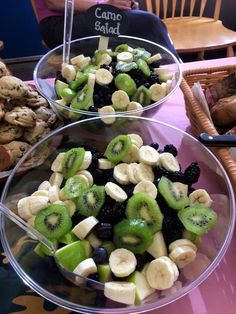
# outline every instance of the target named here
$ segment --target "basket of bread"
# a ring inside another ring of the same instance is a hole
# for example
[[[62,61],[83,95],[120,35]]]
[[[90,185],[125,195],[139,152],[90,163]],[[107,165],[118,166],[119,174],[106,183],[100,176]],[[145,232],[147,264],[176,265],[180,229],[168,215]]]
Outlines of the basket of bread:
[[[236,65],[224,65],[226,66],[213,67],[188,70],[183,73],[183,79],[180,86],[183,93],[185,101],[186,113],[190,121],[193,133],[197,138],[203,133],[207,133],[210,137],[221,135],[230,135],[236,137]],[[229,146],[227,147],[212,147],[211,149],[221,162],[228,174],[236,192],[236,149]],[[202,95],[196,95],[196,86],[200,87]]]
[[[0,179],[4,179],[9,175],[10,171],[18,161],[31,147],[33,145],[51,131],[63,125],[63,123],[51,109],[46,99],[41,96],[32,85],[26,83],[11,74],[4,63],[0,61]],[[32,156],[31,160],[27,160],[24,168],[27,169],[37,162],[39,158],[43,159],[43,155],[49,153],[46,151],[39,156]]]

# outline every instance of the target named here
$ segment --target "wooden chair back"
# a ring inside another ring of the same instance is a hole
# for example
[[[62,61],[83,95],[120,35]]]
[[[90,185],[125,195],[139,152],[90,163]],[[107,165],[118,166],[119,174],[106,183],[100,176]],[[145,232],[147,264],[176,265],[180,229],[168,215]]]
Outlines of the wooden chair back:
[[[222,0],[146,0],[146,5],[148,13],[149,12],[155,13],[156,15],[161,16],[164,20],[168,18],[174,18],[178,17],[178,18],[198,16],[199,17],[203,17],[207,2],[210,3],[215,2],[214,8],[212,14],[212,18],[217,21],[219,18]],[[178,6],[179,10],[176,10]]]

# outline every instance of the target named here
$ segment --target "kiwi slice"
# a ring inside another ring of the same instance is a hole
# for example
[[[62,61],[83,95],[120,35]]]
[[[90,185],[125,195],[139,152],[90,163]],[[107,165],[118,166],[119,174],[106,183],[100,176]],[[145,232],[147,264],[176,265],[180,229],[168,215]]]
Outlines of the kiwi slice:
[[[134,62],[126,63],[128,62],[119,61],[118,63],[117,61],[116,67],[115,65],[116,70],[124,72],[129,72],[129,71],[138,67],[136,63]]]
[[[150,76],[151,74],[150,68],[149,67],[146,61],[140,58],[140,59],[137,60],[137,65],[138,67],[142,72],[145,76]]]
[[[142,86],[139,86],[135,93],[132,97],[132,101],[134,101],[138,102],[144,106],[146,106],[150,105],[151,101],[151,94],[149,90],[145,86],[141,85]]]
[[[161,230],[162,226],[163,219],[163,215],[157,203],[153,198],[148,195],[144,193],[138,193],[134,195],[128,200],[125,213],[126,213],[127,218],[132,219],[141,219],[145,221],[146,221],[147,225],[153,233],[155,233]]]
[[[78,171],[83,163],[85,152],[84,148],[80,147],[78,148],[73,148],[67,151],[64,156],[62,163],[62,172],[63,176],[67,179],[70,177],[74,176]]]
[[[167,178],[163,176],[162,176],[158,184],[158,190],[159,192],[165,200],[168,205],[169,206],[173,209],[179,210],[189,205],[189,198],[186,196],[181,194],[180,192],[173,183],[172,181],[171,181]]]
[[[125,157],[128,153],[132,146],[131,138],[127,135],[118,135],[110,141],[106,149],[104,154],[107,158],[109,160],[116,163],[124,159]]]
[[[129,47],[127,44],[121,44],[117,46],[116,45],[115,52],[123,52],[128,51]]]
[[[74,243],[72,242],[78,241],[78,239],[75,234],[71,231],[67,233],[57,240],[61,243],[66,244]]]
[[[186,229],[191,232],[199,236],[201,236],[205,234],[215,226],[217,219],[217,215],[215,211],[200,204],[197,204],[183,209],[178,212],[178,216],[181,221]]]
[[[93,186],[89,188],[82,191],[81,191],[80,195],[76,198],[75,199],[76,206],[80,214],[81,214],[87,217],[92,216],[96,217],[104,204],[105,200],[105,190],[104,186],[99,186],[93,185]]]
[[[69,232],[72,227],[72,221],[68,210],[66,206],[57,204],[53,204],[39,211],[36,216],[34,223],[35,223],[35,229],[37,230],[49,239],[58,239],[68,232]]]
[[[76,95],[76,96],[72,99],[70,107],[73,109],[79,110],[82,109],[88,109],[91,105],[93,100],[93,96],[94,88],[90,85],[86,84]]]
[[[88,78],[88,74],[82,73],[84,74],[82,74],[75,80],[70,82],[69,85],[70,89],[71,89],[75,91],[77,91],[78,87],[80,86],[85,82],[87,82]]]
[[[134,61],[136,61],[140,58],[141,58],[146,61],[147,61],[147,59],[151,57],[151,53],[145,50],[144,48],[138,47],[139,48],[135,48],[133,51],[134,57]]]
[[[130,96],[134,95],[135,91],[136,93],[137,87],[135,81],[129,75],[125,73],[119,73],[115,78],[115,85],[119,90],[123,90],[124,91]]]
[[[38,243],[34,249],[34,252],[38,255],[42,257],[47,256],[53,256],[53,252],[47,247],[43,244],[42,243]],[[59,247],[58,246],[58,241],[56,240],[51,240],[55,248]]]
[[[70,86],[66,83],[58,79],[57,79],[55,83],[55,89],[57,96],[61,98],[61,94],[63,90],[64,89],[69,87]]]
[[[113,241],[116,247],[121,248],[125,248],[135,253],[140,254],[144,253],[151,244],[153,240],[153,234],[152,232],[144,220],[138,219],[125,219],[120,222],[114,226],[113,232],[114,238],[113,236]]]
[[[80,192],[85,189],[88,188],[88,185],[85,179],[82,178],[75,175],[75,176],[69,178],[65,183],[65,185],[63,189],[63,192],[66,198],[71,199],[75,198],[75,197],[79,196]]]

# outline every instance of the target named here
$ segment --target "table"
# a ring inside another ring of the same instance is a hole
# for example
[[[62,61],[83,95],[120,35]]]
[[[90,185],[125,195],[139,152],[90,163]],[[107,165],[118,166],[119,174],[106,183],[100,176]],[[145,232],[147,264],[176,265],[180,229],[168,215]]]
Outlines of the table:
[[[149,314],[168,314],[172,313],[179,314],[219,314],[223,313],[230,314],[235,314],[236,310],[236,274],[235,270],[236,260],[236,233],[233,238],[230,246],[224,258],[212,274],[208,278],[205,282],[186,296],[175,302],[163,308],[149,312]],[[0,255],[0,314],[47,314],[51,313],[60,314],[72,314],[73,312],[60,308],[53,304],[45,300],[35,293],[30,290],[18,277],[14,272],[2,252]],[[153,118],[173,125],[188,132],[192,132],[189,123],[185,113],[184,99],[180,88],[158,111]],[[236,63],[236,57],[231,58],[217,59],[183,64],[183,69],[216,66]],[[174,115],[168,114],[174,111]]]

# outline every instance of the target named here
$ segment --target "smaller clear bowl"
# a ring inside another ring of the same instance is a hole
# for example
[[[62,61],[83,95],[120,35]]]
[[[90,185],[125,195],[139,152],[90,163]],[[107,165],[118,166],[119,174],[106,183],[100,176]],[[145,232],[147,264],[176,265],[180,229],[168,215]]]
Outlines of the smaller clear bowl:
[[[79,110],[73,109],[68,106],[64,106],[56,102],[58,98],[55,91],[55,80],[57,73],[61,70],[63,49],[63,45],[60,45],[49,52],[40,59],[35,68],[33,74],[34,81],[37,89],[48,101],[55,112],[64,118],[73,121],[80,119],[98,116],[102,116],[97,112],[93,112],[86,110]],[[121,44],[128,44],[131,48],[136,48],[140,47],[144,48],[153,55],[159,53],[161,54],[162,58],[160,61],[160,67],[167,68],[172,75],[172,82],[169,88],[169,90],[166,96],[158,101],[140,109],[121,112],[117,112],[117,114],[136,115],[140,116],[141,115],[149,117],[155,113],[161,104],[165,102],[176,90],[180,85],[182,74],[181,66],[177,58],[166,48],[153,42],[139,38],[127,36],[110,37],[108,48],[112,49]],[[71,42],[70,55],[71,58],[80,54],[84,54],[84,56],[92,56],[98,47],[100,36],[92,36],[89,37],[78,39]]]

